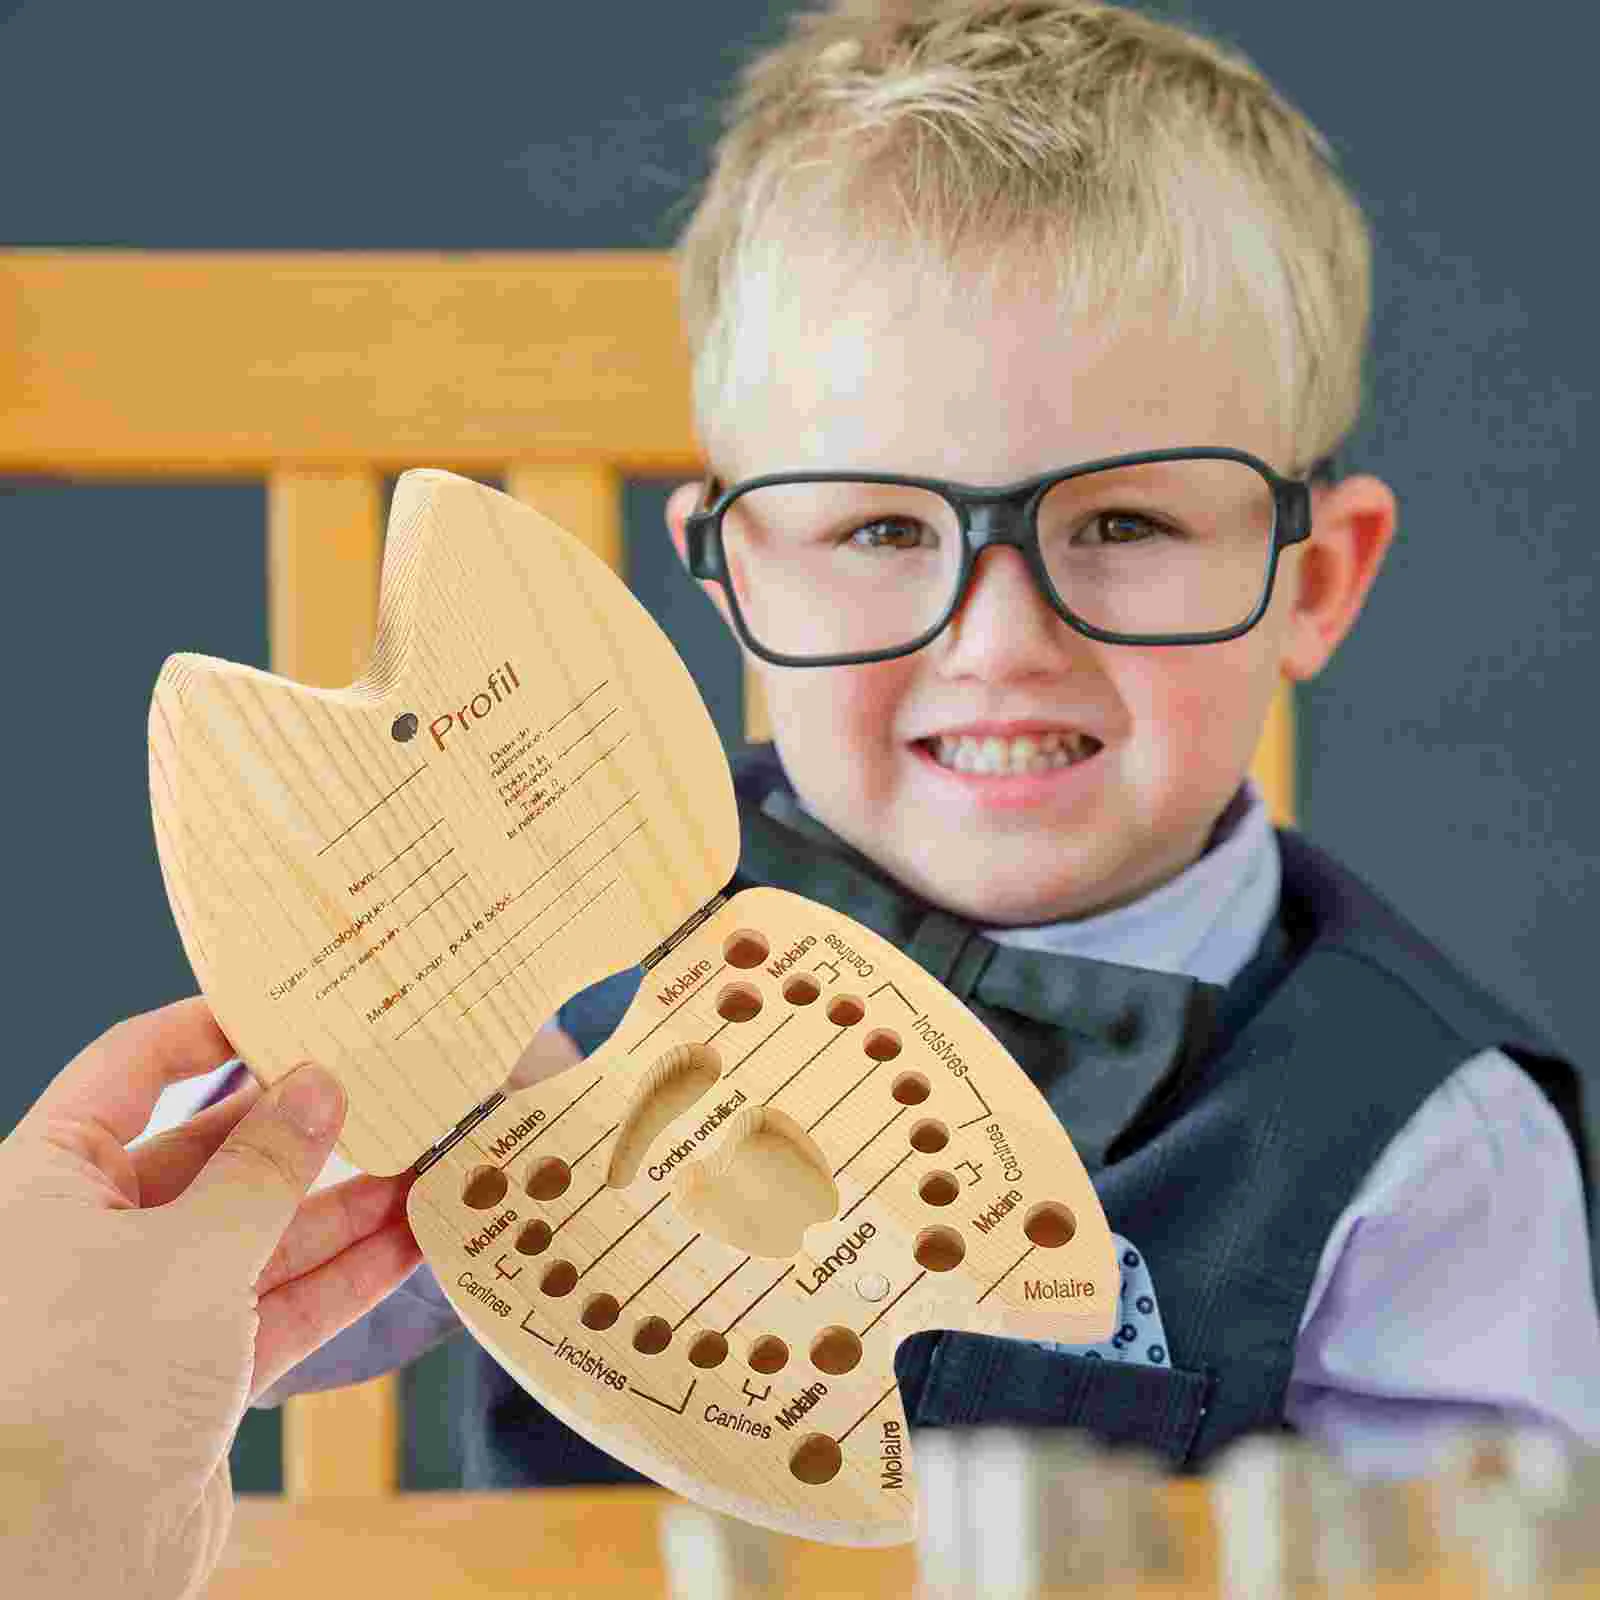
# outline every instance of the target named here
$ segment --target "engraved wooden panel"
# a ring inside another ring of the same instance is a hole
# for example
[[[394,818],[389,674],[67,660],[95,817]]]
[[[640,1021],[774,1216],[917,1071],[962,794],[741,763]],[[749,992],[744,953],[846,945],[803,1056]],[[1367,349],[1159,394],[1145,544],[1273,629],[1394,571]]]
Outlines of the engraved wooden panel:
[[[175,655],[162,667],[149,714],[152,800],[159,854],[176,921],[197,977],[227,1034],[266,1083],[311,1057],[341,1076],[351,1101],[340,1153],[369,1172],[402,1171],[502,1082],[536,1030],[570,994],[641,958],[729,879],[738,858],[738,829],[731,780],[715,729],[688,672],[646,610],[581,542],[513,498],[445,473],[417,472],[402,477],[391,508],[377,643],[369,670],[349,689],[308,689],[264,671],[194,655]]]
[[[411,1227],[460,1317],[496,1359],[559,1418],[653,1479],[718,1509],[785,1532],[856,1545],[904,1541],[914,1533],[915,1471],[892,1365],[897,1343],[922,1328],[953,1328],[1093,1344],[1111,1333],[1120,1278],[1102,1207],[1066,1132],[1030,1080],[975,1017],[900,950],[834,910],[764,886],[738,893],[653,969],[607,1047],[563,1074],[508,1097],[420,1176],[407,1201]]]

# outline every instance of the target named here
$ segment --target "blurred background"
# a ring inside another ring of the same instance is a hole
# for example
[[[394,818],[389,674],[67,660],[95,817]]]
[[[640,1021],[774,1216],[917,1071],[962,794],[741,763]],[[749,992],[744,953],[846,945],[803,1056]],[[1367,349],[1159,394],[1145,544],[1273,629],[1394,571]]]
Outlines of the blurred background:
[[[1378,237],[1370,399],[1345,469],[1378,473],[1399,493],[1401,533],[1363,618],[1329,672],[1297,694],[1299,818],[1307,833],[1342,856],[1441,946],[1575,1054],[1600,1102],[1600,1019],[1590,1001],[1594,864],[1600,856],[1600,759],[1591,736],[1600,651],[1590,620],[1600,552],[1580,505],[1579,429],[1597,371],[1591,284],[1600,231],[1587,203],[1591,63],[1600,47],[1600,14],[1588,7],[1534,4],[1515,13],[1349,0],[1335,9],[1236,0],[1153,7],[1242,47],[1331,140]],[[35,0],[0,10],[0,246],[238,250],[668,250],[704,173],[731,73],[799,7],[748,0],[600,7],[484,3],[220,7],[191,3]],[[118,1018],[195,990],[162,890],[149,819],[144,716],[161,660],[181,648],[267,666],[265,492],[261,484],[71,482],[0,478],[4,608],[0,644],[14,742],[0,804],[7,852],[9,1062],[0,1077],[0,1136],[69,1057]],[[662,517],[670,480],[626,484],[627,578],[688,661],[730,750],[742,741],[741,679],[735,646],[673,557]],[[455,1487],[456,1339],[412,1367],[405,1377],[404,1489]],[[236,1488],[279,1488],[279,1413],[250,1412],[234,1452]],[[10,327],[22,311],[0,281],[0,411],[17,399]]]

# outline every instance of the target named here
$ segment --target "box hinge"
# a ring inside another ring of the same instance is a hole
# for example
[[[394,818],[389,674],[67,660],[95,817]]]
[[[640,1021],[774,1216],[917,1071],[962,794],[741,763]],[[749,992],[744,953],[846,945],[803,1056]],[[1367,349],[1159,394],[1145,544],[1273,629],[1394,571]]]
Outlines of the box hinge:
[[[692,915],[673,933],[646,956],[639,965],[646,973],[658,963],[713,915],[727,902],[727,893],[719,891]]]
[[[452,1131],[423,1154],[416,1163],[413,1170],[419,1176],[444,1155],[474,1127],[494,1111],[506,1098],[504,1092],[496,1091],[460,1121]]]

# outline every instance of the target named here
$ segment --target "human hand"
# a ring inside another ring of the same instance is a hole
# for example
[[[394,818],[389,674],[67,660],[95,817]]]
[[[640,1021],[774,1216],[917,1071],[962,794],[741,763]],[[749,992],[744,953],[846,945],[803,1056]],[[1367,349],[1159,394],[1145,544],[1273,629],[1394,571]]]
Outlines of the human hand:
[[[9,1597],[63,1592],[167,1599],[196,1592],[219,1556],[232,1520],[228,1451],[246,1406],[290,1367],[370,1309],[414,1269],[421,1256],[404,1213],[411,1173],[386,1179],[363,1174],[306,1198],[345,1120],[344,1094],[328,1075],[300,1069],[265,1093],[255,1083],[131,1151],[163,1087],[210,1070],[234,1053],[202,998],[195,997],[120,1022],[90,1044],[60,1072],[0,1148],[0,1591]],[[321,1105],[296,1098],[321,1078],[333,1092]]]

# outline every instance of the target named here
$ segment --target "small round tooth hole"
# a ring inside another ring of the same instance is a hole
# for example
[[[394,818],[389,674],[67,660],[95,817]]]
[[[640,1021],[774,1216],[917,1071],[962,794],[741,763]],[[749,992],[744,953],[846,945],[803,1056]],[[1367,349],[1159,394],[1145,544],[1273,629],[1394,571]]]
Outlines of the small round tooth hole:
[[[842,1466],[842,1451],[840,1446],[830,1435],[812,1434],[801,1440],[790,1453],[789,1464],[791,1473],[798,1481],[811,1485],[825,1484],[836,1476]]]
[[[816,979],[807,974],[799,974],[788,979],[783,988],[783,994],[786,1001],[795,1006],[809,1005],[817,999],[820,993],[820,986]]]
[[[931,1272],[943,1272],[951,1270],[961,1262],[965,1253],[964,1241],[958,1233],[948,1227],[931,1227],[918,1235],[913,1255],[920,1266]]]
[[[618,1318],[621,1308],[615,1297],[605,1292],[593,1296],[586,1302],[580,1319],[584,1326],[593,1330],[600,1331],[613,1327]]]
[[[562,1297],[570,1293],[577,1283],[578,1277],[577,1269],[570,1261],[558,1260],[551,1263],[545,1271],[540,1284],[541,1291],[546,1295],[552,1297]]]
[[[728,1344],[724,1335],[707,1330],[696,1336],[689,1349],[688,1358],[693,1366],[703,1369],[712,1369],[722,1364],[728,1353]]]
[[[919,1195],[926,1205],[941,1207],[953,1203],[960,1193],[960,1184],[949,1172],[935,1171],[924,1176],[919,1186]]]
[[[927,1078],[919,1072],[910,1071],[900,1074],[894,1081],[891,1091],[894,1099],[902,1105],[915,1105],[924,1102],[931,1092]]]
[[[1060,1202],[1046,1201],[1035,1205],[1025,1216],[1023,1231],[1032,1243],[1041,1248],[1056,1248],[1065,1244],[1074,1236],[1076,1229],[1075,1220],[1070,1210]]]
[[[947,1146],[950,1136],[947,1126],[936,1119],[926,1119],[915,1124],[910,1132],[909,1141],[912,1148],[922,1153],[931,1154],[942,1150]]]
[[[814,1368],[827,1375],[841,1375],[854,1369],[861,1359],[862,1349],[860,1338],[849,1328],[835,1325],[824,1328],[813,1341],[810,1352],[810,1358]]]
[[[732,933],[724,943],[723,951],[725,960],[732,966],[743,969],[755,968],[766,961],[770,951],[770,947],[765,937],[756,930],[740,929]]]
[[[539,1254],[548,1248],[553,1236],[550,1226],[541,1219],[536,1219],[521,1229],[515,1238],[515,1248],[519,1253],[530,1256]]]
[[[465,1183],[462,1196],[464,1204],[475,1209],[486,1209],[499,1203],[508,1191],[508,1182],[503,1171],[495,1167],[480,1166],[470,1173]]]
[[[894,1059],[900,1054],[902,1046],[901,1038],[892,1030],[879,1028],[872,1030],[863,1041],[863,1051],[871,1058],[880,1062]]]
[[[788,1348],[784,1341],[772,1335],[763,1335],[752,1344],[747,1360],[752,1370],[762,1374],[775,1374],[786,1366],[789,1356]]]
[[[853,1026],[863,1018],[865,1009],[863,1003],[857,996],[845,994],[832,998],[827,1007],[827,1015],[830,1021],[841,1027]]]
[[[752,1019],[761,1011],[763,1003],[759,990],[749,983],[740,982],[725,985],[718,995],[716,1005],[717,1012],[724,1019],[731,1022],[744,1022]]]
[[[565,1161],[556,1157],[548,1157],[539,1161],[531,1170],[525,1184],[526,1193],[535,1200],[547,1201],[557,1198],[566,1192],[571,1182],[571,1169]]]
[[[671,1326],[660,1316],[644,1318],[637,1326],[632,1339],[633,1347],[640,1354],[655,1355],[665,1350],[671,1341]]]

